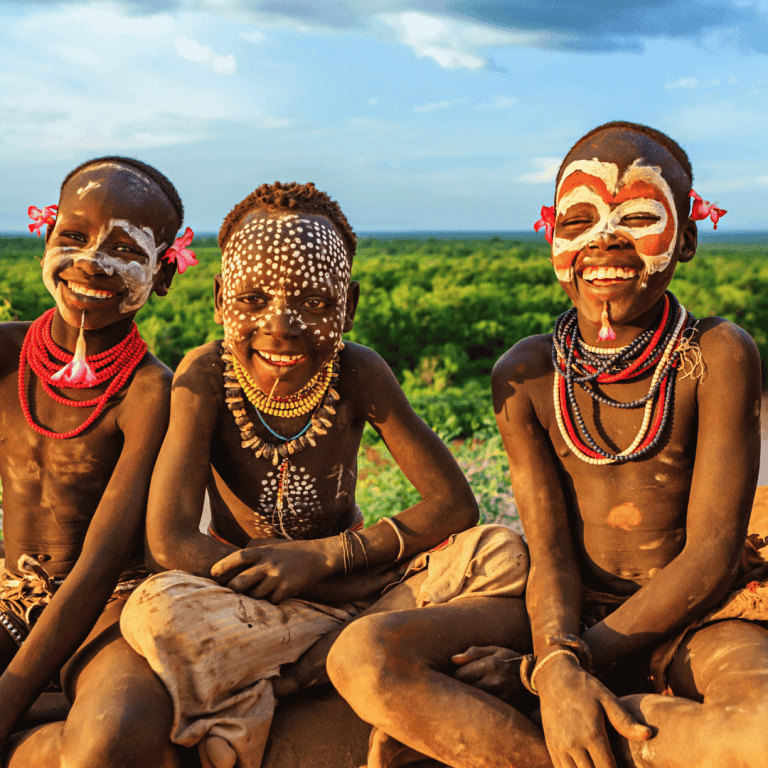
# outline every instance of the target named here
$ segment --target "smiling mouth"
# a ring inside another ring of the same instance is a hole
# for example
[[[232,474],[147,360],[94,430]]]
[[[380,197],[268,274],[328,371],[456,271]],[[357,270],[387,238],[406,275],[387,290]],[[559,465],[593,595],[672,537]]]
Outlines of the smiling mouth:
[[[104,301],[112,298],[118,294],[112,291],[92,289],[83,284],[67,280],[63,280],[68,289],[74,296]]]
[[[629,280],[633,279],[637,274],[637,269],[630,267],[595,267],[591,266],[585,268],[582,273],[582,279],[591,283],[607,281],[615,282]]]
[[[298,364],[305,359],[305,355],[291,355],[270,353],[265,351],[257,351],[257,354],[269,363],[274,365],[283,366],[290,366]]]

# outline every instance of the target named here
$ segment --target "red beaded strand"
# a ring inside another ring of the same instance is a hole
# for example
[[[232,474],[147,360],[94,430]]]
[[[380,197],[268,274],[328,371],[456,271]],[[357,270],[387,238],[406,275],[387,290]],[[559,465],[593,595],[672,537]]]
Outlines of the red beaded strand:
[[[32,323],[25,337],[20,356],[19,373],[19,397],[22,410],[30,427],[43,436],[59,439],[67,439],[78,435],[90,426],[104,410],[109,399],[124,386],[146,353],[147,347],[134,322],[125,338],[115,346],[100,354],[85,357],[87,361],[94,366],[98,386],[111,379],[103,394],[95,398],[80,401],[66,398],[54,392],[51,386],[51,377],[73,359],[72,355],[57,346],[51,337],[51,326],[55,310],[51,309]],[[55,401],[68,407],[97,407],[78,428],[63,433],[53,432],[37,425],[32,416],[26,393],[26,364],[38,377],[46,394]],[[86,385],[79,383],[67,387],[82,389]]]

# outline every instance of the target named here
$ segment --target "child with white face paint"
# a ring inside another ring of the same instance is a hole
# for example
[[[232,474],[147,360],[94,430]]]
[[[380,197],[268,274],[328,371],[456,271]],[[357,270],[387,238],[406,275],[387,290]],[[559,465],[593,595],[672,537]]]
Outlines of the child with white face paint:
[[[497,525],[463,531],[477,522],[477,508],[469,487],[448,450],[412,410],[387,364],[370,349],[342,341],[342,333],[352,329],[360,286],[349,278],[356,238],[339,206],[312,185],[278,184],[262,186],[230,212],[221,229],[222,271],[215,285],[216,321],[224,326],[224,339],[190,352],[177,370],[172,395],[172,419],[153,478],[148,509],[148,559],[163,572],[145,582],[128,602],[121,623],[125,637],[148,661],[167,687],[174,701],[174,742],[200,746],[204,765],[259,767],[276,700],[326,679],[325,659],[331,644],[347,622],[364,613],[410,608],[492,590],[521,594],[528,564],[520,537]],[[355,500],[356,458],[366,421],[380,434],[400,467],[422,496],[420,503],[364,530]],[[428,568],[380,597],[383,588],[397,581],[409,559],[457,533],[453,544],[430,556]],[[207,535],[198,531],[207,484],[213,522]],[[497,575],[494,584],[464,574]],[[210,656],[213,648],[227,648],[227,655]]]
[[[4,427],[0,453],[4,514],[5,569],[0,578],[0,747],[10,742],[1,764],[11,768],[68,765],[160,765],[171,724],[153,709],[153,702],[167,695],[146,664],[119,636],[118,621],[125,598],[146,573],[141,548],[144,514],[151,472],[168,420],[171,371],[148,352],[132,319],[152,292],[165,295],[184,249],[173,242],[184,216],[175,187],[153,167],[129,158],[109,157],[90,161],[75,169],[62,184],[58,208],[30,209],[34,230],[47,223],[43,278],[57,305],[36,321],[1,324],[0,414]],[[21,716],[50,681],[59,679],[72,706],[68,719],[8,739]]]

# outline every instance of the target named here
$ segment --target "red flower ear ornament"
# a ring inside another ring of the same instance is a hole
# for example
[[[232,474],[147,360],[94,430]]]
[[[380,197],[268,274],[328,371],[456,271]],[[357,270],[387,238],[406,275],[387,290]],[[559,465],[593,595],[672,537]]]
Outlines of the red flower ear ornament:
[[[40,229],[43,225],[52,226],[55,224],[58,207],[57,205],[50,205],[41,210],[33,205],[28,208],[28,215],[34,222],[28,225],[30,233],[35,232],[39,238],[41,235]]]
[[[191,244],[194,236],[193,230],[188,226],[183,235],[175,240],[172,246],[168,248],[162,258],[172,263],[176,263],[179,274],[183,274],[188,267],[198,265],[199,263],[194,252],[186,247]]]
[[[553,235],[555,223],[555,206],[542,206],[540,214],[541,214],[541,218],[533,225],[536,232],[539,232],[540,229],[544,228],[546,241],[551,244],[553,241]]]
[[[690,219],[695,220],[701,220],[709,218],[713,221],[713,229],[716,230],[719,219],[727,213],[726,210],[718,208],[716,203],[712,203],[702,199],[692,188],[688,196],[694,198],[690,215]]]

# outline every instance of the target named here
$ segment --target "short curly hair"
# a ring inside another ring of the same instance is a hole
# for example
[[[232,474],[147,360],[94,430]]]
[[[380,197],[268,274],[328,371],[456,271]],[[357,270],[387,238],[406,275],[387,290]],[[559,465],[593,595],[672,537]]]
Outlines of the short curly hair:
[[[612,121],[598,126],[584,135],[569,149],[558,170],[555,184],[559,183],[567,159],[576,149],[596,134],[607,130],[618,129],[628,130],[646,136],[667,149],[679,163],[689,178],[692,185],[693,177],[692,164],[687,154],[678,143],[666,134],[658,130],[642,124],[625,121]]]
[[[90,166],[103,163],[114,163],[130,167],[138,170],[157,184],[165,194],[174,209],[178,219],[176,230],[181,228],[184,218],[184,208],[180,197],[175,187],[169,179],[154,167],[137,159],[120,156],[105,156],[86,161],[78,166],[69,173],[61,184],[60,193],[70,179],[83,170]]]
[[[222,252],[234,230],[245,215],[255,209],[277,210],[323,216],[333,223],[343,238],[351,261],[356,250],[357,238],[352,228],[337,202],[331,199],[325,192],[318,190],[312,182],[301,184],[294,182],[285,183],[275,182],[271,184],[263,184],[234,207],[226,217],[219,231],[218,242]]]

